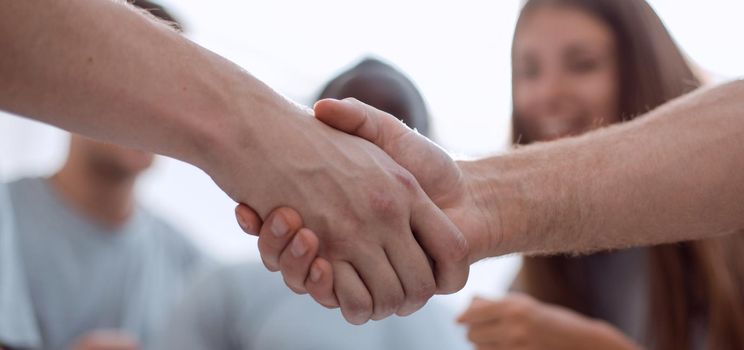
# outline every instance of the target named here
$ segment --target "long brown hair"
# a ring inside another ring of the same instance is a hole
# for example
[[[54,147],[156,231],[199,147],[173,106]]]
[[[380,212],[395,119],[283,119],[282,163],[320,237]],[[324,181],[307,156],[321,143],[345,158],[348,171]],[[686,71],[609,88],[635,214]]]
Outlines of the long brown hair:
[[[654,348],[662,350],[679,350],[692,349],[693,318],[702,317],[707,323],[707,347],[714,349],[744,349],[744,235],[738,233],[724,237],[674,244],[662,245],[649,248],[648,273],[649,287],[649,340]],[[517,27],[527,13],[540,6],[568,6],[587,12],[609,25],[613,32],[617,44],[620,75],[619,111],[623,120],[630,120],[672,99],[697,88],[700,84],[681,52],[659,18],[644,0],[528,0],[523,7]],[[582,258],[556,256],[552,257],[525,257],[517,287],[541,300],[565,306],[589,315],[593,314],[593,306],[587,304],[590,282],[581,278]],[[528,144],[534,140],[524,139],[519,116],[514,113],[512,135],[516,144]]]

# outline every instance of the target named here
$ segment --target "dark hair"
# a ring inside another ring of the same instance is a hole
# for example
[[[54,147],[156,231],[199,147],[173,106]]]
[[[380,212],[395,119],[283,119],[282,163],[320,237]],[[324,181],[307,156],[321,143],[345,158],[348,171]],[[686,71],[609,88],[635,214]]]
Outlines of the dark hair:
[[[422,135],[429,136],[429,116],[425,101],[415,85],[402,73],[390,65],[375,59],[367,58],[327,83],[320,94],[318,100],[326,98],[342,99],[352,97],[395,116],[400,119],[407,125],[418,130]]]
[[[155,3],[150,1],[144,0],[129,0],[129,2],[136,7],[146,11],[148,13],[158,19],[164,22],[178,31],[181,32],[183,31],[183,27],[180,21],[179,21],[161,5]]]
[[[715,349],[744,349],[744,234],[733,234],[725,237],[651,247],[648,267],[650,284],[649,339],[656,349],[669,350],[692,349],[693,318],[701,316],[707,320],[708,340],[707,347]],[[517,26],[517,31],[524,18],[536,8],[546,6],[570,7],[588,13],[610,26],[616,40],[620,73],[619,112],[623,120],[630,120],[672,99],[697,88],[700,84],[681,52],[653,9],[644,0],[528,0],[523,7]],[[588,285],[575,272],[585,262],[580,258],[556,256],[552,257],[525,257],[519,283],[524,290],[542,300],[562,305],[592,315],[594,305],[589,305],[586,296]],[[523,138],[519,115],[513,112],[513,140],[520,145],[535,141]]]

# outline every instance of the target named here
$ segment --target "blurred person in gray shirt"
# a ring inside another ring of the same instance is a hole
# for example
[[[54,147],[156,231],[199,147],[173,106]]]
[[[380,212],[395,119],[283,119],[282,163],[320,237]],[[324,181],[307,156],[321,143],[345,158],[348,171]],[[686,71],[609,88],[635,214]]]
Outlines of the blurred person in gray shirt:
[[[17,325],[21,322],[36,329],[21,328],[17,331],[32,335],[33,343],[21,342],[17,344],[34,349],[127,349],[146,348],[148,339],[160,328],[169,309],[197,272],[210,265],[209,259],[180,232],[153,213],[138,205],[134,197],[134,187],[138,175],[150,166],[154,155],[91,140],[73,134],[67,159],[61,170],[49,178],[25,178],[7,184],[7,198],[13,206],[2,205],[4,213],[15,227],[3,231],[4,248],[17,256],[2,262],[0,280],[14,278],[17,289],[5,296],[15,308],[32,309],[33,322],[17,319],[13,313],[0,308],[0,325]],[[0,338],[0,344],[13,347],[17,340]],[[104,347],[90,344],[111,344]]]

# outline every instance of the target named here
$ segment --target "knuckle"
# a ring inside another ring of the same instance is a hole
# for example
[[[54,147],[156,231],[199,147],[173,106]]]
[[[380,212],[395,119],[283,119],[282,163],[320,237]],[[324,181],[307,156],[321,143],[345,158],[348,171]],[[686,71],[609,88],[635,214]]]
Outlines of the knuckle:
[[[382,319],[391,315],[396,312],[404,300],[404,296],[400,293],[396,293],[395,295],[387,296],[379,301],[374,303],[374,309],[373,319],[377,320]]]
[[[411,193],[416,191],[418,187],[418,183],[414,176],[411,173],[404,169],[397,169],[396,171],[392,171],[392,176],[393,174],[395,180],[407,191]]]
[[[437,289],[436,283],[432,280],[427,281],[423,282],[410,292],[408,296],[411,302],[415,304],[425,304],[435,293]]]
[[[400,214],[398,203],[398,200],[393,193],[385,190],[373,190],[368,193],[368,198],[370,210],[379,218],[392,218]]]
[[[398,293],[394,293],[393,295],[386,299],[386,303],[384,305],[384,312],[388,315],[392,314],[397,311],[398,307],[399,309],[405,301],[405,296],[401,289]]]
[[[302,227],[303,221],[301,217],[297,211],[289,207],[280,207],[273,213],[282,217],[285,221],[287,225],[291,231],[295,231]]]

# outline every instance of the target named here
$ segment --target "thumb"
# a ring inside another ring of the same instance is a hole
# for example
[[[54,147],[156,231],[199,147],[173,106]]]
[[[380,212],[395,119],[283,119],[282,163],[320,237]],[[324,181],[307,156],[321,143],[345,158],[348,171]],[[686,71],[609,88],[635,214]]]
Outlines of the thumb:
[[[353,98],[348,98],[343,100],[325,99],[317,102],[314,107],[316,119],[336,129],[365,139],[386,151],[385,147],[391,143],[388,141],[406,134],[412,130],[392,115],[369,106]]]
[[[451,158],[445,151],[425,137],[412,130],[391,114],[381,111],[352,98],[341,100],[327,99],[317,102],[314,107],[316,119],[334,128],[352,135],[363,138],[379,147],[400,165],[412,173],[426,193],[436,202],[454,188],[458,188],[461,175],[459,170]]]

